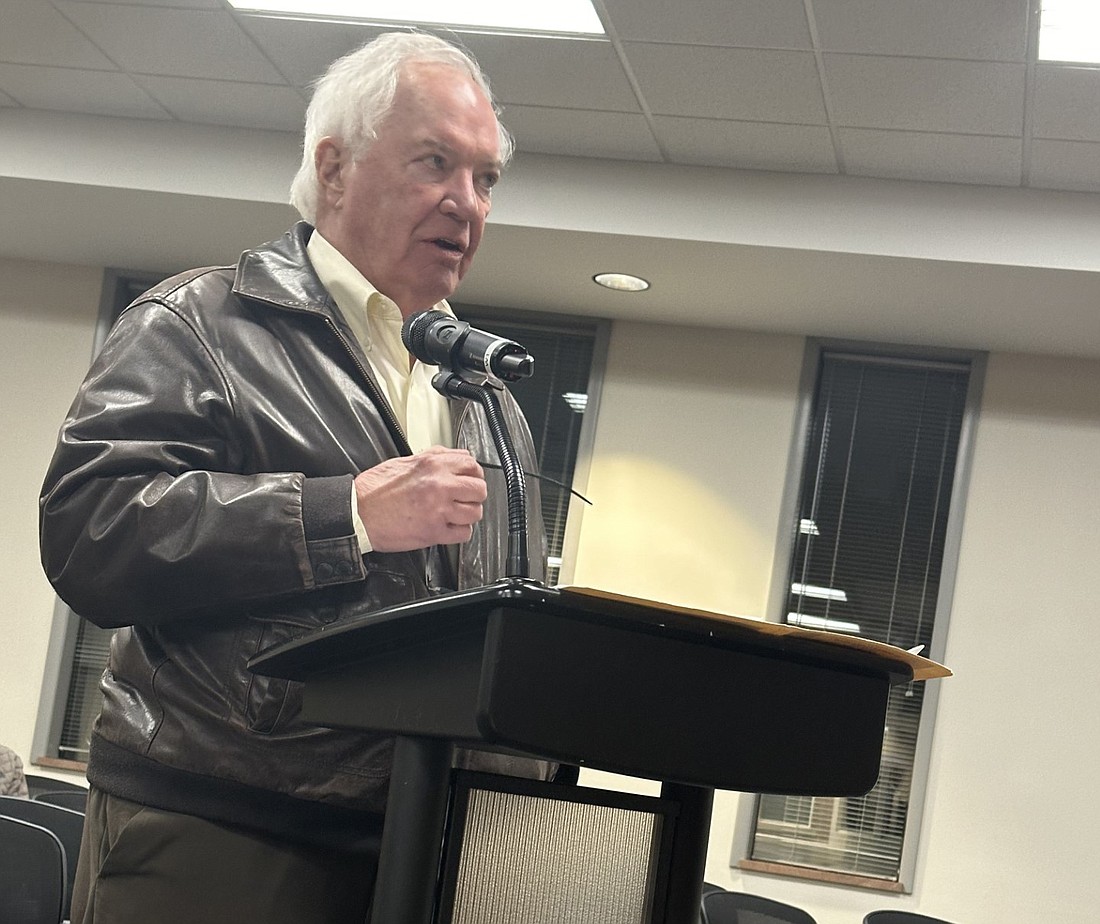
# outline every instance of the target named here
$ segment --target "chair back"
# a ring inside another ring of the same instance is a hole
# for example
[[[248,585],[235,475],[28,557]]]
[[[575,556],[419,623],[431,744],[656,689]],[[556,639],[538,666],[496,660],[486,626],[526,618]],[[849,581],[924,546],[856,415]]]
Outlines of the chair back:
[[[56,835],[64,850],[66,862],[66,873],[63,909],[65,918],[69,916],[71,897],[84,822],[84,815],[76,811],[36,800],[5,796],[0,796],[0,814],[42,827]]]
[[[0,814],[0,919],[7,924],[58,924],[66,913],[64,907],[67,874],[65,852],[57,836],[43,827]]]
[[[760,896],[741,892],[715,891],[703,895],[702,902],[704,924],[816,924],[815,919],[807,912],[797,907]]]
[[[705,898],[705,896],[711,892],[715,892],[726,891],[724,887],[705,881],[701,884],[701,898]],[[702,900],[699,907],[698,924],[706,924],[703,915]]]
[[[912,912],[893,910],[879,910],[868,913],[864,918],[864,924],[952,924],[944,919],[924,915]]]
[[[41,792],[33,796],[34,800],[64,807],[82,813],[86,812],[88,793],[84,788],[77,790],[65,790]]]
[[[25,773],[30,797],[35,798],[39,793],[46,792],[67,790],[87,792],[87,786],[73,781],[54,778],[31,773]]]

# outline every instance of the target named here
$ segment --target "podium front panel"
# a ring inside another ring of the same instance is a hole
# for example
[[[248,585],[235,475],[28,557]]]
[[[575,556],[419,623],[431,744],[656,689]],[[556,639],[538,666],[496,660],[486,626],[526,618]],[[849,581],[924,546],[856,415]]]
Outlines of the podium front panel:
[[[793,794],[860,795],[874,786],[879,768],[889,684],[886,677],[722,643],[716,640],[661,636],[598,623],[501,608],[490,617],[478,720],[483,741],[550,755],[562,761],[655,779],[744,791]]]

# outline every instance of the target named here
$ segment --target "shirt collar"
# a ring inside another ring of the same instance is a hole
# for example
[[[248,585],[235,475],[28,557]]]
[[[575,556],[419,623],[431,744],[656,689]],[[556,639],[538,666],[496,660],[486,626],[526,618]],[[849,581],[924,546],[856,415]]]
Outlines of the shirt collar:
[[[375,288],[338,249],[325,239],[318,230],[314,229],[307,244],[307,254],[320,280],[350,324],[364,347],[369,349],[371,340],[367,323],[367,315],[392,322],[400,317],[400,310],[396,303]],[[433,308],[453,314],[449,306],[444,300]]]

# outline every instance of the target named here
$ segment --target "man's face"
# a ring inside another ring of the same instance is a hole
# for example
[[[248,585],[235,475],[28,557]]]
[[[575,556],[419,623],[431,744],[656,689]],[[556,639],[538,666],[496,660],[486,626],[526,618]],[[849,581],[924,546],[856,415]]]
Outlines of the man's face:
[[[377,138],[357,162],[338,140],[324,139],[317,148],[317,167],[322,189],[317,228],[378,290],[396,302],[405,316],[429,307],[452,294],[467,271],[480,242],[490,206],[490,192],[500,174],[498,126],[492,107],[478,87],[465,75],[444,65],[419,63],[406,68],[398,84],[392,108],[379,125]]]

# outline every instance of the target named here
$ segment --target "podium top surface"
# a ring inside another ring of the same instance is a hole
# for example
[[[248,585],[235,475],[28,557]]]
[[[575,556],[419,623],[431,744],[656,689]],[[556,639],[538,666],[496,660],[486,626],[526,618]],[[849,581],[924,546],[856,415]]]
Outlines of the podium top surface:
[[[709,621],[726,626],[735,626],[765,638],[800,640],[838,647],[905,663],[911,668],[913,681],[922,681],[952,676],[952,672],[945,666],[913,652],[867,638],[777,623],[640,599],[597,589],[570,586],[559,588],[562,595],[595,600],[613,600],[652,608],[658,612],[681,615]]]
[[[868,639],[694,609],[582,587],[551,588],[528,580],[506,579],[486,587],[450,593],[391,608],[350,616],[259,654],[248,663],[251,670],[268,675],[304,681],[334,664],[356,659],[359,654],[374,654],[380,645],[405,643],[411,636],[432,634],[481,617],[494,607],[507,606],[520,609],[551,610],[564,617],[600,621],[643,632],[732,641],[782,657],[809,658],[889,675],[891,683],[928,680],[950,676],[952,672],[942,665],[901,648]]]

